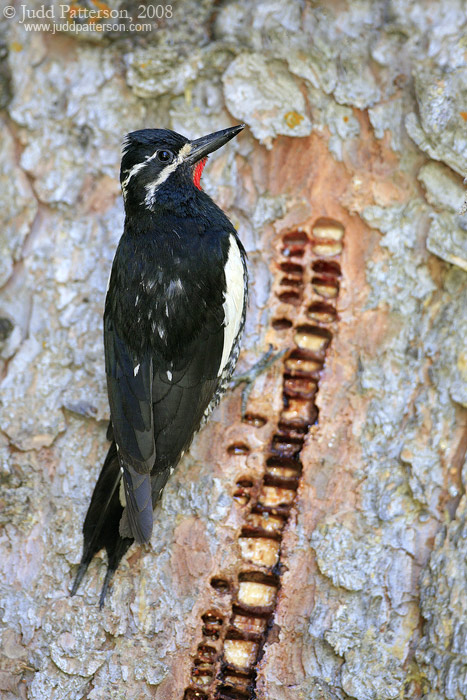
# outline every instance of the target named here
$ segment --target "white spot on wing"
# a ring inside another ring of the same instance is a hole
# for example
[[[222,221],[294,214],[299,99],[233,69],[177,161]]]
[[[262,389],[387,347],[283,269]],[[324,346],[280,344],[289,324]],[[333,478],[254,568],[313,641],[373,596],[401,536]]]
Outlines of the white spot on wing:
[[[181,281],[178,277],[177,279],[174,279],[170,280],[167,290],[167,296],[171,296],[171,297],[176,295],[183,291],[183,286]]]
[[[123,479],[120,481],[119,496],[120,504],[124,507],[126,507],[126,500],[124,488],[124,484]]]
[[[140,364],[139,364],[134,367],[134,376],[136,377],[138,373],[140,368]]]
[[[155,279],[152,279],[142,282],[142,285],[146,292],[150,292],[156,285],[156,281]]]
[[[239,247],[233,235],[230,235],[230,246],[225,270],[226,284],[226,289],[223,307],[225,321],[223,353],[218,373],[218,376],[221,376],[230,356],[232,348],[239,332],[243,313],[244,299],[244,267]]]
[[[173,376],[171,371],[169,370],[167,370],[167,377],[170,382],[172,380],[172,376]]]

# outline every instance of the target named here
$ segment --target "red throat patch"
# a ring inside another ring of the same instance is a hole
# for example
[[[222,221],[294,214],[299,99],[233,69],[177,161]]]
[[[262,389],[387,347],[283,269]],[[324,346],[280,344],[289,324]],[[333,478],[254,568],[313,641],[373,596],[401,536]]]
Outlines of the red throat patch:
[[[203,157],[196,165],[194,171],[193,178],[193,182],[196,187],[200,190],[202,189],[200,183],[202,173],[204,168],[207,161],[207,157]]]

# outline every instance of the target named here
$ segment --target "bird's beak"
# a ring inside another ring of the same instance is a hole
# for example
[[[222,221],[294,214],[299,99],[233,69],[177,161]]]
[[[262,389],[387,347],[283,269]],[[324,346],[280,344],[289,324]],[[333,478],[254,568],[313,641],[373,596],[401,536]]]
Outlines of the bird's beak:
[[[212,133],[190,142],[191,150],[185,159],[185,163],[194,164],[200,160],[221,147],[243,130],[246,125],[242,124]]]

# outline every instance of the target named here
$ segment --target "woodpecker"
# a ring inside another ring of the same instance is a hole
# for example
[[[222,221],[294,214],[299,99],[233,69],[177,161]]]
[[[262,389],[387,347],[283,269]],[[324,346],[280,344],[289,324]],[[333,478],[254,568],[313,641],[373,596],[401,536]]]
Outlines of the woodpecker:
[[[108,565],[100,600],[102,607],[111,578],[123,556],[133,542],[145,543],[150,540],[153,527],[153,510],[168,479],[196,433],[218,403],[229,382],[238,358],[247,305],[248,283],[245,251],[232,224],[223,212],[201,188],[200,178],[208,156],[238,134],[245,126],[239,125],[192,140],[171,130],[145,129],[129,133],[124,142],[120,176],[125,209],[124,230],[113,261],[105,304],[104,321],[105,364],[111,420],[108,433],[111,443],[83,525],[83,554],[71,594],[75,594],[93,556],[104,547],[107,551]]]

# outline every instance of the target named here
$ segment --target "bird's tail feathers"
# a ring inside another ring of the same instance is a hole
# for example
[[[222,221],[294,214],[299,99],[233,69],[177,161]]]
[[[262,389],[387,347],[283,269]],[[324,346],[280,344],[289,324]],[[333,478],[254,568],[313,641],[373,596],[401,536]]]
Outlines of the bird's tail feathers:
[[[123,463],[123,479],[126,507],[122,518],[120,522],[119,532],[122,537],[134,537],[138,543],[147,543],[150,539],[152,533],[153,523],[153,510],[151,490],[151,478],[149,473],[142,474],[138,473],[129,465]]]
[[[112,442],[105,460],[98,480],[96,484],[83,526],[84,541],[82,558],[78,570],[71,592],[72,596],[76,593],[90,563],[96,553],[105,547],[108,557],[108,567],[100,599],[100,606],[102,607],[109,584],[113,574],[116,570],[121,559],[134,540],[130,537],[123,537],[119,535],[119,525],[123,511],[119,498],[119,487],[121,479],[121,474],[117,451],[115,442]]]

